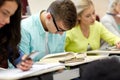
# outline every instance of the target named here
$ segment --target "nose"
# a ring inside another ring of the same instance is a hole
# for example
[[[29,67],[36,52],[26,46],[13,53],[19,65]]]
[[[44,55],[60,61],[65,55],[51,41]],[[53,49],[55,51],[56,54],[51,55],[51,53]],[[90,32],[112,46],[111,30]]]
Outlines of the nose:
[[[96,15],[92,15],[92,20],[96,20]]]

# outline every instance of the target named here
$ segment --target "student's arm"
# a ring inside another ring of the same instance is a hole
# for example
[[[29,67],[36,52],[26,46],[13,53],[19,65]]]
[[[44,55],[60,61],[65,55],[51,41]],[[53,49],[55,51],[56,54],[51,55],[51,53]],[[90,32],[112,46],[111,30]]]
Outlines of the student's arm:
[[[27,32],[28,31],[22,28],[21,33],[21,41],[19,46],[20,50],[24,53],[30,53],[30,34]]]
[[[19,64],[21,61],[24,54],[22,52],[18,52],[20,53],[20,55],[14,62],[15,65]]]
[[[101,38],[107,42],[111,45],[115,45],[116,43],[116,42],[120,41],[120,38],[119,37],[114,35],[114,34],[109,31],[101,24],[100,28],[101,26]]]
[[[27,55],[25,55],[21,52],[19,50],[20,56],[18,58],[13,61],[12,62],[12,57],[9,58],[10,62],[16,67],[24,71],[29,70],[32,66],[33,62],[31,58],[27,58]]]
[[[14,67],[16,67],[17,64],[22,60],[22,56],[25,55],[23,53],[19,51],[19,53],[20,53],[18,58],[16,58],[13,62],[12,55],[13,57],[13,52],[11,50],[9,56],[9,61],[11,62]]]

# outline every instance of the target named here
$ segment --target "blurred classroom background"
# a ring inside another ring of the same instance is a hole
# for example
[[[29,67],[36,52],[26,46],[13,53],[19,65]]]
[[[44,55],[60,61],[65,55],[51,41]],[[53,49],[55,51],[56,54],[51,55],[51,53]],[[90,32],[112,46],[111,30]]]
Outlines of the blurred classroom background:
[[[45,9],[47,9],[48,5],[53,1],[55,0],[41,0],[43,1],[39,0],[20,0],[22,1],[23,9],[23,13],[21,14],[26,15],[30,15],[36,13],[38,11]],[[109,4],[109,0],[92,0],[95,6],[96,14],[101,18],[106,12]],[[78,4],[78,0],[71,0],[76,4]]]

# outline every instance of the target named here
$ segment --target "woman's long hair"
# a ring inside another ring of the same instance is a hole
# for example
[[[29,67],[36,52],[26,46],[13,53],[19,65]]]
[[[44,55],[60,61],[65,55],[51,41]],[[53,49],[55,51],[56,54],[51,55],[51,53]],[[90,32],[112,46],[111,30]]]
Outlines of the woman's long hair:
[[[6,1],[15,1],[18,5],[18,7],[15,13],[10,18],[10,23],[5,25],[5,26],[0,29],[0,56],[2,56],[4,60],[5,58],[8,59],[8,57],[10,54],[11,52],[12,54],[12,60],[16,59],[19,55],[18,45],[20,41],[21,38],[20,29],[21,13],[21,4],[20,0],[0,0],[0,7],[3,6]]]

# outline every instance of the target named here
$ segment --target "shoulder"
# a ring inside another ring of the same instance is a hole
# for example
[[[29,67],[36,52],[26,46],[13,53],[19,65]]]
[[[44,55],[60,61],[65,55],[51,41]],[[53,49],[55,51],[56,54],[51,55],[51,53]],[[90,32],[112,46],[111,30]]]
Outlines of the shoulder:
[[[113,18],[111,15],[107,15],[106,13],[106,15],[102,17],[100,21],[103,23],[108,22],[112,22]]]
[[[75,34],[80,31],[80,26],[78,25],[76,26],[70,30],[66,31],[66,35],[68,36],[69,35]]]
[[[104,26],[101,22],[95,21],[93,25],[90,25],[98,28],[100,27],[103,27]]]
[[[95,21],[94,24],[93,23],[90,27],[92,31],[94,31],[98,32],[102,30],[102,31],[105,30],[105,27],[101,22]]]
[[[38,31],[38,27],[39,29],[41,25],[42,27],[41,21],[39,16],[41,16],[39,14],[41,13],[37,13],[35,14],[34,14],[25,19],[24,18],[21,22],[21,29],[24,30],[22,29],[27,30],[32,30],[37,29]],[[40,28],[39,30],[41,30]]]
[[[67,31],[67,33],[69,33],[79,31],[77,30],[81,27],[78,25],[75,26],[75,27],[70,30]]]
[[[22,19],[21,24],[21,25],[25,25],[23,26],[28,25],[36,23],[36,21],[40,21],[39,18],[40,20],[39,15],[40,17],[40,12],[37,13],[32,15],[27,17],[28,18]]]

